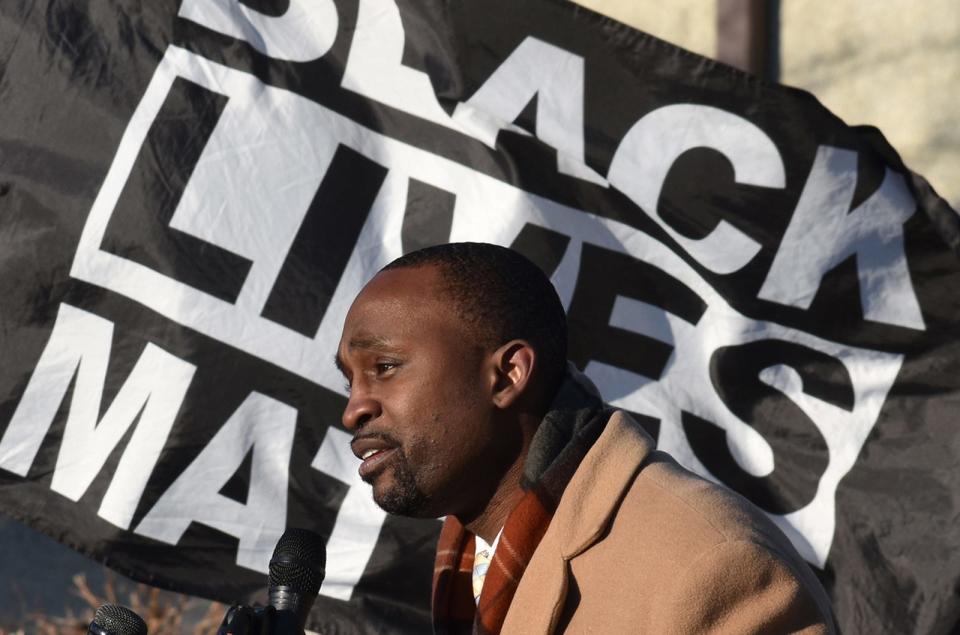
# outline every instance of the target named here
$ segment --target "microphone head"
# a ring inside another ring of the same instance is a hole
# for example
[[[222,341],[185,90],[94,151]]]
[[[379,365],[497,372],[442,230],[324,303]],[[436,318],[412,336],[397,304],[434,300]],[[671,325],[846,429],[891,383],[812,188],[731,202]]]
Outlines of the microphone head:
[[[143,619],[131,610],[122,606],[110,604],[104,604],[98,608],[93,621],[88,632],[106,635],[148,635],[147,626]]]
[[[285,531],[276,545],[269,567],[269,588],[287,587],[292,591],[312,600],[318,593],[325,574],[325,540],[318,534],[307,529],[291,528]]]

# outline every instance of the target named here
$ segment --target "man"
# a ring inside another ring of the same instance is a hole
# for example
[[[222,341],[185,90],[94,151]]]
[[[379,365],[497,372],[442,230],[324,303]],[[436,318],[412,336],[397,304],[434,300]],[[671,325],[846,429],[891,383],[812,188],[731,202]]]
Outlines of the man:
[[[351,448],[361,461],[359,474],[372,485],[374,500],[388,512],[419,517],[446,516],[438,547],[433,592],[434,628],[439,633],[671,633],[716,632],[732,633],[833,632],[829,602],[812,573],[780,531],[745,499],[684,470],[665,454],[628,414],[604,406],[590,382],[566,364],[566,326],[563,308],[551,284],[537,267],[514,251],[493,245],[462,243],[433,247],[406,255],[381,270],[358,295],[347,316],[336,359],[351,392],[342,422],[354,435]]]

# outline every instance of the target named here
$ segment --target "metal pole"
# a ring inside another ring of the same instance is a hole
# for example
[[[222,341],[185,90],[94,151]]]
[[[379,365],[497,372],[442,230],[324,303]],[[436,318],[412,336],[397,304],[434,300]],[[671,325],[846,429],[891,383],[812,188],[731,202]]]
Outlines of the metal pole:
[[[779,73],[779,0],[717,0],[717,59],[766,79],[777,80]]]

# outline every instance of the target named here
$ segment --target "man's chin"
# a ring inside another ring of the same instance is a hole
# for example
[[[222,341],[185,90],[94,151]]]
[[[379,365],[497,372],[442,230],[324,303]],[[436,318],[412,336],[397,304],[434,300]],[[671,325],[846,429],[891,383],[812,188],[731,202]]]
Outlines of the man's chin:
[[[396,515],[418,518],[430,516],[425,512],[428,505],[427,497],[423,493],[413,482],[394,481],[382,475],[373,482],[373,500],[382,509],[388,513]]]

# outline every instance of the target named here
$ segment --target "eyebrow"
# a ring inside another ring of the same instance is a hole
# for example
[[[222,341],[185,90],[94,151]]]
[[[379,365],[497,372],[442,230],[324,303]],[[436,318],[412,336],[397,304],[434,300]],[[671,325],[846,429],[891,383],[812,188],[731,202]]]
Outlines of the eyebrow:
[[[348,343],[348,349],[362,349],[387,352],[395,352],[397,349],[391,345],[387,338],[380,336],[359,336],[351,339]],[[347,376],[345,365],[341,359],[338,351],[333,357],[334,366],[345,376]]]
[[[348,343],[348,349],[387,350],[393,350],[388,338],[381,336],[367,336],[362,335],[352,338]]]

